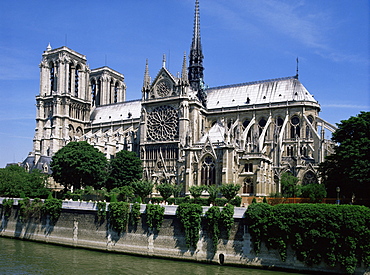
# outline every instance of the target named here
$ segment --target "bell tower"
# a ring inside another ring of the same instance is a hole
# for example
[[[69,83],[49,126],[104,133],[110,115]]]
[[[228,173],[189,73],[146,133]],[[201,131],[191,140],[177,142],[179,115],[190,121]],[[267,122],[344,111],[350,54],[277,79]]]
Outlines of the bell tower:
[[[40,156],[50,157],[70,141],[78,140],[83,134],[85,126],[89,121],[89,117],[91,105],[91,96],[89,92],[88,80],[90,71],[86,63],[86,57],[66,47],[61,47],[53,50],[49,44],[42,56],[42,60],[40,64],[40,92],[36,99],[37,104],[36,125],[33,151],[35,154],[35,162],[37,162]]]

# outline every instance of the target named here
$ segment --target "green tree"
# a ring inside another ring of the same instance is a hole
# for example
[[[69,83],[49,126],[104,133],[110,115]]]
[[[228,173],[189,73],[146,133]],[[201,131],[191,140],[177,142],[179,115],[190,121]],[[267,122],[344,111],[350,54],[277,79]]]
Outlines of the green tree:
[[[336,197],[336,187],[340,187],[340,194],[344,197],[351,198],[354,194],[356,198],[369,198],[370,190],[370,112],[362,112],[355,117],[351,116],[348,120],[343,120],[338,125],[338,129],[333,133],[332,140],[338,144],[334,149],[334,154],[328,156],[324,162],[320,164],[320,173],[324,184],[330,197]]]
[[[172,184],[168,183],[161,183],[163,184],[159,184],[156,188],[165,201],[173,194],[174,190],[174,186]]]
[[[217,197],[219,192],[219,188],[217,186],[213,185],[210,185],[206,187],[207,193],[208,191],[209,196],[208,200],[209,204],[214,204],[215,201]]]
[[[221,185],[220,190],[222,194],[228,201],[229,202],[237,195],[241,187],[239,184],[236,184],[231,183],[227,184],[222,184],[222,187]]]
[[[109,165],[109,175],[106,184],[107,189],[110,190],[116,187],[127,186],[136,181],[140,180],[142,177],[142,162],[135,152],[123,150],[117,153],[114,159],[110,160]]]
[[[189,188],[189,192],[190,192],[194,199],[198,199],[201,195],[202,193],[206,188],[207,187],[200,185],[202,186],[198,186],[194,185]]]
[[[299,189],[300,191],[300,189],[298,185],[299,179],[291,174],[290,172],[284,172],[281,177],[281,181],[280,179],[281,185],[281,190],[283,197],[296,197],[300,195]]]
[[[0,168],[0,196],[11,197],[28,197],[32,198],[37,197],[41,197],[46,198],[49,192],[50,191],[46,188],[47,176],[40,171],[36,169],[29,173],[23,167],[16,165],[11,165],[5,168]]]
[[[75,189],[79,189],[88,185],[99,189],[103,184],[107,177],[107,160],[103,153],[102,153],[91,145],[84,141],[78,142],[71,142],[59,150],[52,158],[51,166],[53,178],[67,189],[72,187]]]
[[[144,204],[144,202],[146,197],[151,194],[154,186],[154,184],[146,180],[142,180],[134,182],[130,185],[133,187],[135,194],[139,196],[141,199]]]
[[[323,198],[325,198],[327,194],[325,186],[323,184],[319,184],[315,183],[317,184],[309,184],[301,187],[301,197],[306,198],[310,198],[310,201],[314,203],[316,203],[321,202]]]

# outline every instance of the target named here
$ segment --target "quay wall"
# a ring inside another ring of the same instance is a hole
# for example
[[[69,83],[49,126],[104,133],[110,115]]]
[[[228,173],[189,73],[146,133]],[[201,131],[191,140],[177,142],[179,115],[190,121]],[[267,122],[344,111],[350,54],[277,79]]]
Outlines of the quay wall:
[[[165,206],[165,216],[159,233],[153,232],[148,228],[144,214],[136,226],[129,225],[126,231],[119,234],[109,228],[108,220],[98,221],[96,204],[92,202],[80,202],[64,201],[61,214],[57,222],[53,226],[47,218],[31,219],[25,222],[21,222],[18,217],[18,202],[15,198],[11,217],[5,218],[1,210],[0,237],[8,237],[76,247],[148,256],[230,265],[236,265],[247,267],[256,267],[297,271],[327,272],[337,274],[346,272],[338,267],[332,268],[324,264],[313,266],[307,266],[296,259],[292,250],[288,250],[288,256],[285,262],[281,261],[279,254],[276,250],[269,250],[262,245],[261,251],[258,255],[254,253],[250,235],[248,231],[247,220],[243,218],[246,208],[235,208],[234,223],[229,239],[220,239],[216,252],[214,252],[212,241],[204,230],[204,225],[202,228],[196,250],[189,250],[186,245],[184,232],[181,224],[176,215],[177,206]],[[356,274],[370,274],[363,268],[357,268]],[[140,211],[144,213],[146,205],[141,205]],[[204,214],[209,207],[203,207]]]

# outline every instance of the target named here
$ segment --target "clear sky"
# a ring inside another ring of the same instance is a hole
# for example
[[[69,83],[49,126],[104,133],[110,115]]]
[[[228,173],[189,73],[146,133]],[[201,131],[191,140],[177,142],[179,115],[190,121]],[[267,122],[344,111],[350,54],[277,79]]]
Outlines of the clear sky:
[[[60,1],[22,0],[8,1],[2,0],[0,12],[0,167],[4,167],[6,163],[23,161],[31,150],[35,126],[35,97],[39,91],[39,65],[42,54],[49,42],[53,48],[66,46],[86,56],[91,69],[106,65],[124,74],[128,100],[140,98],[146,59],[148,58],[150,75],[153,79],[161,67],[163,53],[167,55],[167,67],[175,76],[181,69],[184,52],[188,55],[193,31],[194,0],[66,0]],[[209,87],[290,76],[296,74],[296,58],[299,57],[299,79],[320,103],[322,108],[321,117],[333,124],[370,109],[369,58],[369,41],[370,9],[368,0],[200,0],[200,18],[206,83]]]

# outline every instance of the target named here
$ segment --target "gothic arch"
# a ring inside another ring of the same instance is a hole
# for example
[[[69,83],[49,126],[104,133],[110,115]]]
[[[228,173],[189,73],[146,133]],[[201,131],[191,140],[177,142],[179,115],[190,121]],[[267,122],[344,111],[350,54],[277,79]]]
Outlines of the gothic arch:
[[[304,175],[302,181],[302,186],[306,186],[305,185],[318,183],[318,179],[316,173],[315,174],[312,170],[308,170]]]
[[[201,185],[215,185],[216,183],[216,165],[215,158],[209,154],[206,154],[203,158],[201,162]]]

